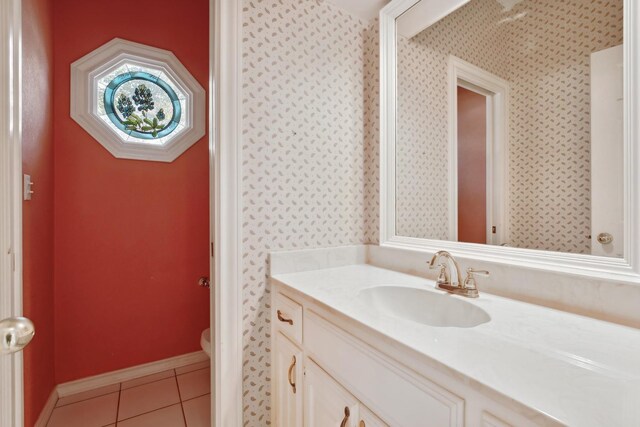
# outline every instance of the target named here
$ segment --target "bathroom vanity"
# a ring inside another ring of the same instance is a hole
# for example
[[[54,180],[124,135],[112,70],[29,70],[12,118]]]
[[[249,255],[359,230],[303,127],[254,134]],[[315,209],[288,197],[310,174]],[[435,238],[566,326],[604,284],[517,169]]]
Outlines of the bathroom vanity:
[[[295,426],[531,426],[535,425],[616,426],[634,425],[639,420],[640,332],[635,329],[483,293],[476,299],[467,299],[437,290],[432,280],[367,264],[366,247],[339,249],[340,255],[326,255],[333,250],[308,251],[272,254],[272,374],[273,424],[280,427]],[[290,263],[287,257],[298,258]]]

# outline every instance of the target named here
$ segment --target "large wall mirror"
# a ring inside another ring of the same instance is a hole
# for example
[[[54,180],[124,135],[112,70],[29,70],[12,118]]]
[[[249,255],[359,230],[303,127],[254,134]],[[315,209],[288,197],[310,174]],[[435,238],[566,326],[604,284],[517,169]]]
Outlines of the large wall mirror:
[[[382,245],[454,249],[473,254],[509,255],[526,261],[527,257],[552,263],[633,272],[637,230],[635,162],[636,93],[635,60],[631,45],[636,46],[635,17],[638,13],[633,0],[419,0],[394,0],[381,12],[382,62],[381,112],[382,124]]]

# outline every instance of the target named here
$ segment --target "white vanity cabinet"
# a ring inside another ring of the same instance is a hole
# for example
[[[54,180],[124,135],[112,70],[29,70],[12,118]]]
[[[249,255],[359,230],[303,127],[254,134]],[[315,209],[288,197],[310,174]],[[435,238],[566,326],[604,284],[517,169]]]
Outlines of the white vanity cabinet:
[[[272,391],[273,425],[277,427],[380,427],[384,426],[425,427],[454,427],[473,426],[494,427],[555,425],[526,411],[514,411],[484,396],[482,392],[457,378],[450,377],[442,372],[433,371],[433,375],[425,375],[387,355],[402,351],[401,347],[393,346],[391,353],[378,343],[372,345],[346,330],[351,322],[338,316],[310,299],[287,293],[286,289],[274,283],[272,313]]]

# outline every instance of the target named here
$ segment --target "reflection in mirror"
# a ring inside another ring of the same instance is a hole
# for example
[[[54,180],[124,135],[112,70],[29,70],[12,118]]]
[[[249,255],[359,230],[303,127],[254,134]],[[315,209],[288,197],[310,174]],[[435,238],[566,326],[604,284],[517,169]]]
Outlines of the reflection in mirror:
[[[623,0],[472,0],[434,24],[426,0],[421,1],[397,19],[396,180],[396,235],[402,236],[618,257],[623,256]]]

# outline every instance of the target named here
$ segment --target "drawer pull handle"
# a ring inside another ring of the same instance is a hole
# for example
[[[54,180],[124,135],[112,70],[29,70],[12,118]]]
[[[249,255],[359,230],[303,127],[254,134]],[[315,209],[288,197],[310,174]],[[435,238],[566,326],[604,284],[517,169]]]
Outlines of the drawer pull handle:
[[[296,385],[294,381],[292,381],[292,377],[293,369],[295,368],[296,364],[296,358],[297,357],[293,356],[291,364],[288,370],[288,380],[289,384],[292,388],[294,395],[296,392]]]
[[[283,322],[288,323],[291,325],[293,325],[293,320],[285,317],[283,316],[281,311],[279,310],[277,310],[277,317],[279,321]]]
[[[350,411],[348,407],[345,407],[344,410],[344,417],[340,425],[340,427],[346,427],[350,416]]]

